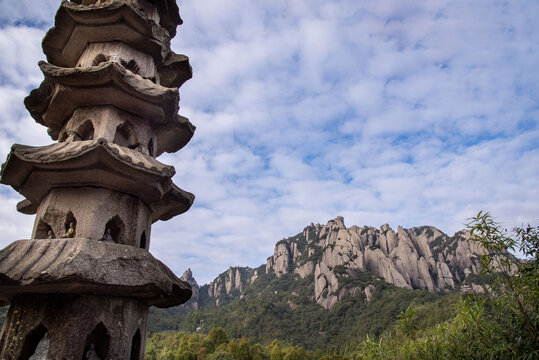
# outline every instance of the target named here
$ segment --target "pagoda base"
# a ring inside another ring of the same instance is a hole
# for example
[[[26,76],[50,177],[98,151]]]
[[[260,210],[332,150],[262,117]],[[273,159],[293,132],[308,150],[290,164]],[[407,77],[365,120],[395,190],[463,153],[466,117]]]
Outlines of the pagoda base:
[[[86,295],[69,295],[52,294],[48,295],[21,295],[12,300],[0,337],[0,359],[26,359],[35,354],[42,354],[38,359],[94,359],[92,352],[100,359],[144,359],[148,305],[144,302],[133,298]]]

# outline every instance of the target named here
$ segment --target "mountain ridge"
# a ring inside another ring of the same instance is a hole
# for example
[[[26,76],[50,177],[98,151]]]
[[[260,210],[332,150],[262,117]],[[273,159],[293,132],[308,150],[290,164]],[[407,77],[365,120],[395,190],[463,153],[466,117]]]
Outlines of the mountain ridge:
[[[193,298],[185,305],[193,309],[198,309],[208,306],[222,306],[236,299],[241,299],[246,289],[262,276],[273,274],[278,278],[286,274],[296,274],[302,279],[311,279],[314,286],[310,299],[329,311],[346,296],[355,296],[360,293],[368,300],[372,297],[375,291],[374,287],[367,285],[360,288],[352,285],[353,279],[363,272],[367,272],[388,283],[404,289],[423,289],[433,293],[447,293],[455,290],[483,292],[485,288],[472,280],[480,276],[480,256],[485,252],[476,244],[469,241],[469,234],[464,230],[459,231],[450,237],[433,226],[423,226],[406,229],[399,226],[396,232],[386,223],[379,228],[368,226],[360,227],[356,225],[346,228],[343,217],[338,216],[324,225],[310,223],[300,234],[276,242],[273,256],[268,257],[266,263],[257,268],[243,267],[231,267],[207,284],[200,286],[196,283],[190,270],[186,270],[182,279],[190,282],[193,288]],[[471,281],[465,281],[471,277]]]

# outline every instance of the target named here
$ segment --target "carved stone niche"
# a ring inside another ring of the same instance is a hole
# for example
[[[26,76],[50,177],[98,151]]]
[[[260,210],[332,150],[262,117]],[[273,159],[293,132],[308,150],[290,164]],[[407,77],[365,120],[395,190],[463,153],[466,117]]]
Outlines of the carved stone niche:
[[[150,56],[133,48],[125,43],[118,41],[113,42],[97,43],[92,43],[88,45],[77,62],[76,67],[83,67],[96,66],[107,61],[115,61],[121,63],[124,67],[130,71],[154,82],[160,84],[159,74],[156,70],[154,59]]]
[[[104,138],[109,142],[133,149],[155,157],[156,143],[152,128],[147,121],[142,118],[110,105],[96,106],[82,107],[75,110],[72,117],[65,124],[59,135],[59,142],[69,142]]]
[[[101,240],[108,228],[115,243],[127,245],[149,249],[151,225],[152,221],[150,209],[138,198],[119,192],[101,188],[82,187],[80,188],[62,188],[54,189],[48,193],[39,205],[32,235],[33,239],[46,239],[50,229],[57,239],[68,233],[70,224],[74,222],[75,232],[71,237]]]
[[[46,359],[93,359],[97,358],[102,359],[142,359],[145,340],[148,304],[133,298],[110,297],[86,295],[52,295],[25,295],[15,298],[11,305],[6,318],[8,325],[0,336],[0,347],[5,359],[27,359],[39,352],[46,351]],[[43,341],[45,337],[51,339],[43,350]],[[12,336],[13,332],[23,336]],[[6,339],[15,339],[15,341],[6,341]]]

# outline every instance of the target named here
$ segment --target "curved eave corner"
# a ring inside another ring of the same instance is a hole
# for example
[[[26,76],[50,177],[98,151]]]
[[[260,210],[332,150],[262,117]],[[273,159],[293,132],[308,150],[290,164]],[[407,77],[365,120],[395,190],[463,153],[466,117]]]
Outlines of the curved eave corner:
[[[192,138],[196,129],[196,128],[187,118],[177,114],[174,121],[168,124],[163,125],[155,130],[155,133],[157,137],[157,156],[158,156],[165,152],[170,153],[175,153],[184,147]]]
[[[160,220],[164,221],[168,220],[189,210],[193,203],[195,198],[195,195],[179,188],[173,183],[170,190],[165,194],[160,202],[151,206],[152,214],[152,223]]]

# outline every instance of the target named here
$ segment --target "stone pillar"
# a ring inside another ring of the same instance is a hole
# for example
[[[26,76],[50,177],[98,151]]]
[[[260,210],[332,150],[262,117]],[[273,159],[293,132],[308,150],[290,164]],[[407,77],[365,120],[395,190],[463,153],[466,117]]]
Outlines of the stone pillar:
[[[152,222],[169,219],[188,210],[195,196],[172,183],[175,169],[155,159],[164,152],[176,152],[189,142],[196,127],[179,114],[179,87],[192,76],[188,57],[171,52],[170,41],[182,21],[175,0],[62,0],[54,25],[42,41],[47,60],[39,63],[45,81],[25,99],[25,105],[36,122],[44,126],[55,143],[45,146],[14,145],[2,169],[1,182],[12,187],[25,198],[16,207],[22,213],[36,215],[31,239],[15,241],[0,251],[0,305],[11,304],[0,337],[0,359],[143,359],[145,345],[148,306],[168,307],[186,303],[192,292],[190,285],[174,275],[172,271],[149,253]]]

